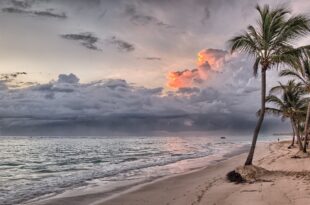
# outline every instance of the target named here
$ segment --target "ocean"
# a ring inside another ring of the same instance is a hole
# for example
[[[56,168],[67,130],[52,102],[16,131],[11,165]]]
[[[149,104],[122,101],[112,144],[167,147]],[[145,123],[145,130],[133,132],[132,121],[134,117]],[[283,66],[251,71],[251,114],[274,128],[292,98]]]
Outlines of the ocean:
[[[141,136],[116,137],[0,137],[0,204],[5,205],[21,204],[52,196],[70,190],[99,186],[108,191],[125,185],[141,183],[165,176],[176,174],[203,167],[209,163],[213,163],[224,158],[230,154],[240,150],[246,151],[249,147],[251,137],[213,137],[193,136],[189,137],[173,136],[165,136],[159,137]],[[278,137],[272,136],[260,137],[260,141],[275,141]]]

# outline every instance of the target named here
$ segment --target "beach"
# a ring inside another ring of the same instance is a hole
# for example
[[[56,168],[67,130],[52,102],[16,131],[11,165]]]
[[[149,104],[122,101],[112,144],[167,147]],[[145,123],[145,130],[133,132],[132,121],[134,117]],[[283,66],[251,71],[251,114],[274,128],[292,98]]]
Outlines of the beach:
[[[236,184],[227,181],[226,174],[230,171],[243,164],[247,153],[240,154],[198,170],[175,176],[161,179],[142,185],[136,186],[122,192],[109,196],[105,193],[87,194],[83,194],[76,196],[59,198],[55,198],[37,203],[38,204],[51,204],[55,205],[68,204],[82,205],[86,204],[97,205],[145,205],[143,204],[156,205],[160,204],[169,205],[189,205],[204,204],[221,205],[236,204],[240,205],[245,204],[249,204],[249,200],[253,205],[272,204],[305,204],[310,203],[310,169],[309,158],[299,159],[290,158],[298,151],[297,146],[292,149],[287,149],[289,142],[285,142],[263,143],[259,143],[255,154],[254,165],[264,168],[271,171],[260,177],[256,182]]]
[[[310,205],[310,0],[287,0],[283,1],[261,0],[159,0],[83,0],[42,1],[32,0],[1,0],[0,5],[0,24],[2,28],[0,39],[0,106],[0,205],[271,205]]]

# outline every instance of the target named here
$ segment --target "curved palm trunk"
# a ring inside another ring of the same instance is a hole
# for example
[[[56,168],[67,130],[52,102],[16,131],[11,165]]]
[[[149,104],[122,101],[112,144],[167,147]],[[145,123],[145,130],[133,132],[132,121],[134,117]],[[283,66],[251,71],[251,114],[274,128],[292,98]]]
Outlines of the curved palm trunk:
[[[258,121],[257,122],[253,135],[251,147],[247,158],[245,164],[246,165],[252,165],[253,158],[257,140],[260,129],[264,119],[265,111],[266,92],[266,70],[268,70],[264,67],[261,72],[261,107],[260,111],[261,110]]]
[[[291,146],[293,147],[295,142],[295,138],[296,132],[294,128],[294,123],[292,119],[291,118],[291,123],[292,127],[293,135]]]
[[[307,141],[308,135],[309,118],[310,116],[309,117],[310,111],[310,103],[309,101],[308,106],[307,112],[305,125],[304,136],[305,134],[304,139],[303,152],[306,153],[307,151],[307,147],[308,139]]]

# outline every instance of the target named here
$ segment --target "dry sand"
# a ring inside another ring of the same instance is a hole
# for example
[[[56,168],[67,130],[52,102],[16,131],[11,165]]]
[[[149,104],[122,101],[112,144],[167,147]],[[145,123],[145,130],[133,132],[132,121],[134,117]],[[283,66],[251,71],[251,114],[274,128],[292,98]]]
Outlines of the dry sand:
[[[279,142],[281,143],[263,144],[259,144],[255,154],[254,165],[265,168],[271,172],[260,177],[259,181],[252,183],[235,184],[231,183],[226,180],[226,173],[243,164],[245,160],[246,154],[238,155],[210,166],[201,170],[164,179],[153,182],[130,190],[117,196],[107,199],[103,193],[91,195],[82,195],[73,197],[59,198],[38,203],[40,204],[67,205],[84,205],[88,204],[93,205],[199,205],[250,205],[287,205],[292,204],[301,205],[310,204],[310,158],[298,159],[290,158],[298,151],[297,146],[292,149],[287,149],[289,142]]]

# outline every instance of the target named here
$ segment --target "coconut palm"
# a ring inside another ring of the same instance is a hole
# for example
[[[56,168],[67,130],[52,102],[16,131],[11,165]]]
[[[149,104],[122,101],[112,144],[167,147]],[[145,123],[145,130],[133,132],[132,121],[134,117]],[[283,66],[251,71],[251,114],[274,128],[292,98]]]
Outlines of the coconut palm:
[[[291,63],[293,62],[293,56],[298,55],[303,48],[294,48],[294,42],[308,33],[310,29],[309,20],[305,15],[291,15],[289,10],[283,7],[271,9],[268,5],[262,7],[257,4],[256,8],[259,13],[259,17],[257,26],[249,25],[243,34],[236,36],[229,40],[229,46],[232,52],[239,51],[247,54],[255,58],[255,62],[253,67],[255,76],[260,68],[261,70],[261,110],[259,118],[253,134],[252,145],[245,163],[245,165],[251,165],[253,160],[254,153],[258,136],[264,118],[265,112],[266,84],[266,71],[276,66],[277,67],[282,64]]]
[[[266,107],[265,109],[266,113],[269,113],[274,115],[281,116],[282,120],[289,118],[291,122],[292,128],[294,134],[293,136],[292,145],[294,145],[294,135],[296,135],[300,150],[303,150],[303,146],[300,137],[300,130],[301,122],[303,122],[305,118],[305,114],[307,109],[307,104],[310,99],[302,97],[305,95],[305,91],[303,88],[301,83],[296,83],[292,80],[285,85],[279,83],[279,85],[271,89],[269,96],[266,97],[266,102],[270,104],[274,105],[274,107]],[[276,92],[282,93],[280,98],[272,94]]]
[[[302,55],[297,57],[300,57],[296,59],[294,65],[288,68],[281,71],[280,72],[280,76],[287,76],[297,78],[295,79],[300,80],[305,87],[310,93],[310,63],[308,58],[307,55]]]
[[[286,76],[293,77],[300,81],[305,90],[309,95],[310,91],[310,66],[309,53],[307,52],[303,52],[290,67],[280,72],[280,76]],[[305,134],[304,139],[303,152],[306,153],[308,136],[309,122],[308,122],[310,115],[310,102],[309,102],[307,111],[307,115],[305,123],[304,134]]]

